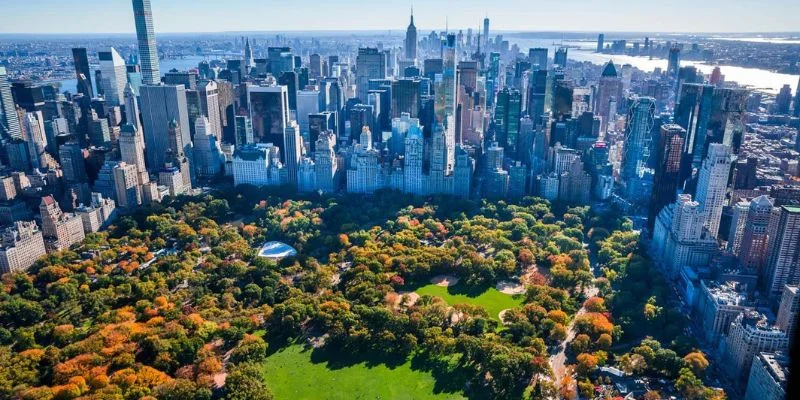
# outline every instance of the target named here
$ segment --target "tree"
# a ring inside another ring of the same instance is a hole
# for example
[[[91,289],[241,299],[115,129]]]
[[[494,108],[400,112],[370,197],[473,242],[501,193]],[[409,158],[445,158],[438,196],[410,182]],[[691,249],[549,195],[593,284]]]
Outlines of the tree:
[[[212,393],[208,388],[200,387],[192,381],[184,379],[176,379],[155,387],[153,391],[153,396],[161,400],[183,400],[190,399],[207,400],[211,399]]]
[[[594,355],[587,353],[582,353],[577,356],[577,360],[576,371],[580,376],[586,376],[597,367],[598,363],[598,359]]]
[[[230,361],[235,363],[254,362],[258,362],[262,361],[266,358],[268,345],[261,337],[253,335],[244,335],[243,338],[232,352],[230,357]]]
[[[687,367],[689,367],[696,376],[701,376],[709,365],[709,363],[703,353],[699,351],[695,351],[690,353],[683,357],[683,360]]]
[[[227,375],[225,385],[225,399],[230,400],[272,400],[273,396],[263,381],[257,364],[248,363],[232,366],[230,373]]]

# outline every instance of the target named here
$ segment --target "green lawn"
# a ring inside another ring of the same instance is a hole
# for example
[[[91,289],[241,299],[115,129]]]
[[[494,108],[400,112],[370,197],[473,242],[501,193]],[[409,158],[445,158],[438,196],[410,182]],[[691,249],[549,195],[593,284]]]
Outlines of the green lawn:
[[[446,301],[449,305],[460,304],[470,304],[482,306],[488,313],[491,318],[499,321],[498,315],[502,310],[516,307],[522,305],[525,298],[521,295],[515,296],[505,294],[500,292],[493,287],[486,288],[485,290],[472,290],[461,284],[449,287],[444,287],[431,284],[414,289],[420,295],[429,295],[439,297]]]
[[[353,360],[354,354],[342,355],[333,357],[319,350],[313,351],[304,349],[301,345],[291,345],[276,352],[268,357],[264,368],[267,382],[276,400],[292,400],[296,399],[319,400],[379,400],[386,399],[459,400],[466,399],[448,380],[442,379],[438,383],[431,373],[412,369],[412,360],[389,366],[369,358],[360,358]],[[438,385],[451,386],[437,389]]]

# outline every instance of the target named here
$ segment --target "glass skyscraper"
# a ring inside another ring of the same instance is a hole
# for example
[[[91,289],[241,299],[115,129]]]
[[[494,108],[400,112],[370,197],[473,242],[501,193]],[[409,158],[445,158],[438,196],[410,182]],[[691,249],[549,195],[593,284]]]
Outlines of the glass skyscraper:
[[[159,62],[156,44],[150,0],[132,0],[141,66],[143,83],[152,85],[160,82]]]

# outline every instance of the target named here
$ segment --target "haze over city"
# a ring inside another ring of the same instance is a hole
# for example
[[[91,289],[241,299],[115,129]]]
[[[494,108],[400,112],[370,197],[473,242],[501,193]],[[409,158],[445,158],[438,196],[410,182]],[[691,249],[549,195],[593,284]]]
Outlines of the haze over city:
[[[695,32],[798,32],[797,17],[800,13],[800,3],[792,0],[769,0],[761,1],[739,0],[710,0],[706,1],[674,0],[663,6],[650,2],[631,0],[597,1],[589,0],[547,1],[508,0],[497,4],[479,0],[438,0],[414,2],[398,1],[377,3],[372,0],[339,0],[328,3],[263,0],[234,0],[222,2],[215,0],[155,0],[152,6],[157,25],[156,32],[290,31],[337,30],[400,30],[411,7],[415,8],[418,28],[422,30],[443,29],[447,21],[455,29],[477,28],[484,16],[490,16],[496,30],[521,31]],[[35,0],[23,1],[10,0],[0,2],[0,33],[133,33],[132,13],[125,0],[109,0],[86,2],[78,8],[74,2],[58,0]]]

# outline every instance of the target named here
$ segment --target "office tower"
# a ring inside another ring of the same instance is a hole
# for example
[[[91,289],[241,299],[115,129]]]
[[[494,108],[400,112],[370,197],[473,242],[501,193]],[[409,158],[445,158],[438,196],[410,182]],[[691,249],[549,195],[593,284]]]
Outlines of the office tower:
[[[648,163],[650,152],[651,133],[654,123],[655,99],[648,97],[631,97],[629,101],[628,115],[626,120],[624,150],[620,172],[620,178],[626,189],[626,198],[632,202],[645,196],[648,200],[651,193],[644,193],[639,183],[643,176],[644,170]]]
[[[779,306],[776,320],[776,324],[781,330],[785,332],[792,338],[797,327],[798,317],[798,313],[800,313],[800,286],[794,285],[786,285],[783,290]]]
[[[568,48],[564,47],[561,47],[556,50],[554,58],[554,65],[559,66],[562,68],[566,68],[567,62],[567,60]]]
[[[198,73],[191,71],[181,71],[173,70],[165,73],[163,80],[163,83],[170,85],[184,85],[185,90],[197,90]]]
[[[21,271],[24,272],[31,266],[41,257],[45,255],[46,251],[42,233],[34,221],[15,221],[13,226],[8,227],[3,230],[0,245],[0,274],[4,274]]]
[[[94,96],[94,91],[91,76],[92,78],[91,70],[89,66],[88,57],[86,48],[72,48],[73,60],[75,67],[77,82],[77,92],[82,94],[90,98]]]
[[[32,112],[43,111],[45,107],[45,94],[42,86],[29,83],[30,82],[14,82],[11,86],[11,91],[13,94],[13,98],[18,106],[27,112]]]
[[[168,123],[167,135],[168,146],[166,150],[165,159],[180,170],[183,181],[183,186],[186,191],[192,189],[192,176],[193,172],[188,160],[186,150],[192,151],[191,144],[186,145],[185,138],[180,125],[175,119]]]
[[[144,141],[141,131],[131,124],[125,124],[120,129],[120,134],[118,141],[121,161],[125,162],[128,164],[133,165],[137,168],[138,184],[143,185],[149,182],[149,176],[145,166]]]
[[[601,32],[598,36],[597,43],[597,47],[596,52],[600,53],[601,52],[603,51],[604,47],[604,34],[602,33]]]
[[[732,323],[727,336],[723,345],[723,354],[721,366],[734,381],[744,378],[749,371],[754,358],[757,354],[764,352],[787,351],[789,339],[785,333],[768,323],[764,315],[756,311],[746,311],[738,316]]]
[[[738,259],[741,266],[748,269],[759,271],[764,265],[766,255],[768,240],[767,231],[772,213],[773,205],[771,200],[767,195],[762,195],[750,201],[744,221],[736,221],[743,225],[741,241],[739,245]]]
[[[359,48],[356,60],[356,88],[357,92],[356,97],[363,102],[367,102],[367,96],[369,88],[369,80],[374,79],[385,79],[387,66],[386,54],[376,48]]]
[[[418,118],[421,102],[420,88],[422,82],[418,79],[406,78],[396,80],[391,82],[391,118],[399,118],[402,114],[407,113],[412,118]]]
[[[787,115],[790,113],[792,98],[791,88],[789,84],[784,84],[775,98],[774,113],[780,115]]]
[[[727,191],[727,185],[731,167],[731,152],[730,147],[722,144],[712,143],[709,149],[708,155],[705,159],[700,170],[695,198],[701,205],[702,210],[706,213],[706,224],[712,236],[717,237],[719,230],[720,221]]]
[[[325,131],[320,134],[315,146],[314,158],[317,190],[326,193],[334,193],[338,188],[338,161],[335,150],[335,137],[332,131]]]
[[[519,135],[521,112],[521,95],[519,91],[515,89],[505,88],[498,93],[495,111],[495,137],[496,141],[512,159],[517,153],[517,142]]]
[[[756,354],[752,363],[747,380],[747,388],[744,396],[744,400],[782,400],[787,398],[786,394],[789,377],[790,358],[783,352],[761,352]]]
[[[529,48],[528,59],[533,69],[534,70],[547,70],[548,62],[548,48]]]
[[[148,85],[154,85],[160,82],[159,62],[152,14],[150,0],[132,0],[138,42],[139,56],[141,65],[143,84]]]
[[[124,105],[124,93],[127,83],[127,71],[124,59],[119,54],[113,47],[107,49],[98,53],[100,68],[102,78],[98,84],[102,89],[103,93],[103,97],[108,105],[113,106],[119,106]]]
[[[284,164],[287,170],[288,182],[291,185],[297,185],[298,174],[298,168],[302,155],[302,140],[300,134],[300,128],[296,121],[289,121],[285,130],[284,140],[282,144],[285,149],[285,159]]]
[[[92,146],[109,148],[111,143],[110,131],[108,121],[106,118],[93,118],[89,124],[90,131],[89,134],[90,143]]]
[[[348,117],[350,124],[350,138],[354,139],[360,135],[364,127],[369,128],[370,132],[377,132],[377,124],[375,118],[375,111],[373,105],[361,104],[357,104],[350,109]]]
[[[289,106],[288,91],[286,86],[248,86],[247,91],[247,100],[249,105],[250,117],[252,121],[255,143],[271,143],[280,149],[281,159],[284,159],[285,148],[283,147],[285,130],[289,123]]]
[[[88,176],[86,172],[84,155],[83,150],[79,143],[72,141],[59,146],[59,157],[64,179],[69,183],[79,183],[88,182]]]
[[[235,116],[235,144],[237,148],[246,145],[255,143],[253,127],[251,119],[247,116]]]
[[[205,80],[197,83],[197,90],[198,94],[200,115],[205,116],[208,120],[211,131],[216,136],[218,141],[222,140],[223,133],[222,129],[222,118],[219,105],[219,88],[216,82],[212,80]]]
[[[703,158],[703,151],[706,141],[709,122],[713,105],[714,90],[713,86],[698,84],[683,84],[680,88],[680,92],[674,112],[675,123],[687,130],[687,138],[684,151],[686,159],[682,179],[685,180],[691,172],[692,167],[698,168]]]
[[[322,58],[319,54],[315,53],[310,55],[309,60],[309,72],[310,78],[317,79],[323,76],[323,62]]]
[[[800,117],[800,79],[797,84],[794,99],[794,103],[793,116],[796,117]],[[796,149],[800,149],[800,136],[798,136],[797,141]]]
[[[41,111],[24,113],[22,126],[27,137],[27,145],[30,162],[33,168],[46,168],[48,164],[46,157],[46,152],[47,142],[45,129],[43,123],[43,117]]]
[[[527,112],[538,126],[541,122],[541,116],[545,113],[546,103],[547,81],[547,69],[540,69],[532,72],[530,76],[530,82],[528,86],[528,97]]]
[[[323,132],[330,132],[334,148],[336,145],[336,139],[338,135],[338,129],[337,112],[324,111],[319,113],[309,115],[309,130],[308,128],[309,145],[311,153],[315,153],[317,142]]]
[[[119,207],[127,209],[132,209],[142,204],[142,198],[141,187],[138,182],[138,172],[136,166],[124,162],[120,162],[113,168],[114,181],[116,196],[116,200]]]
[[[294,69],[294,56],[292,55],[291,48],[287,47],[268,47],[267,52],[269,64],[268,72],[272,73],[274,76],[278,77],[282,72],[293,71]]]
[[[297,92],[297,121],[300,126],[301,132],[306,133],[309,131],[309,114],[316,114],[320,112],[320,92],[317,90],[301,90]]]
[[[244,51],[244,57],[245,65],[248,70],[256,65],[255,64],[253,54],[250,44],[249,39],[250,38],[246,38],[245,46]]]
[[[195,134],[193,143],[194,155],[194,163],[197,176],[207,178],[212,177],[219,174],[222,170],[223,158],[217,137],[213,131],[207,117],[200,116],[195,122]]]
[[[413,7],[412,12],[410,18],[410,23],[408,27],[406,32],[405,43],[405,59],[411,61],[415,61],[417,58],[417,51],[418,41],[417,30],[414,24]]]
[[[617,102],[622,99],[623,87],[621,79],[618,74],[613,62],[609,61],[605,66],[602,72],[599,83],[596,98],[596,102],[593,108],[596,114],[602,118],[602,123],[601,128],[604,133],[607,129],[608,123],[612,120],[614,116],[610,114],[610,107],[612,102]]]
[[[5,66],[0,65],[0,131],[4,136],[8,138],[21,140],[23,137],[19,119],[13,97]]]
[[[662,209],[675,200],[678,188],[680,168],[684,142],[686,138],[686,130],[674,123],[660,126],[659,133],[659,145],[653,151],[655,169],[652,195],[649,207],[648,224],[652,235],[656,217]]]
[[[785,285],[795,285],[800,284],[800,207],[792,205],[783,205],[773,211],[767,232],[769,240],[767,254],[766,267],[761,278],[763,290],[766,294],[774,298],[779,296]]]
[[[483,21],[483,35],[484,41],[483,45],[488,51],[489,41],[490,41],[489,36],[489,27],[490,21],[488,17],[485,17]]]
[[[677,78],[678,73],[680,65],[680,49],[677,45],[673,45],[669,50],[667,71],[667,75],[670,77]]]
[[[169,146],[169,125],[171,121],[178,121],[182,138],[183,153],[188,157],[192,155],[186,92],[183,85],[142,85],[140,90],[142,121],[148,168],[155,170],[160,169],[166,161],[166,151]]]

